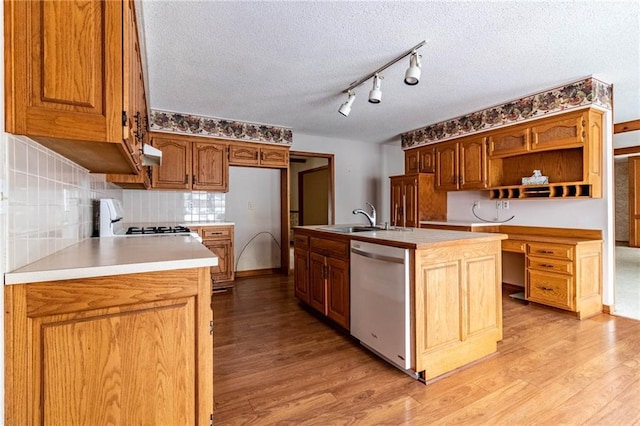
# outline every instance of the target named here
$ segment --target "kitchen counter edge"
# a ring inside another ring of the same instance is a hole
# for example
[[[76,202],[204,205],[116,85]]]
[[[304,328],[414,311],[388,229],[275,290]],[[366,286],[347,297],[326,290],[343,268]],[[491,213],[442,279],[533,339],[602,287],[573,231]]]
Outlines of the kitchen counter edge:
[[[5,273],[4,278],[5,285],[23,284],[130,274],[217,266],[218,258],[202,244],[190,236],[165,236],[151,235],[150,236],[103,238],[89,238],[11,272]]]

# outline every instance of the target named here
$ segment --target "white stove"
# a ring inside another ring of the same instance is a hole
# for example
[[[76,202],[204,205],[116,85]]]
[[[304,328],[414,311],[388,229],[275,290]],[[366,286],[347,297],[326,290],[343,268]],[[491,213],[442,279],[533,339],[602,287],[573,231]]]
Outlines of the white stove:
[[[126,237],[139,236],[162,235],[191,235],[199,240],[199,238],[196,233],[192,232],[188,227],[180,225],[155,225],[133,226],[125,227],[124,222],[124,211],[121,203],[118,199],[108,198],[97,200],[95,207],[94,230],[94,236],[105,237]]]

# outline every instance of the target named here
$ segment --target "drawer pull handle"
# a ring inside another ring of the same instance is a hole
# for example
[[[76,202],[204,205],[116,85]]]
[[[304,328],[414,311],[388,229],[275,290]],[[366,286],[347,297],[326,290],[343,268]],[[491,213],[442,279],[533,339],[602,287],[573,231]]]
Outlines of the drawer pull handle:
[[[210,235],[222,235],[222,232],[209,232]]]
[[[542,267],[547,268],[554,268],[554,265],[548,264],[541,264],[538,266]]]
[[[538,253],[543,254],[554,254],[554,252],[553,251],[545,250],[538,250]]]
[[[543,286],[539,286],[538,288],[544,291],[553,291],[553,288],[551,288]]]

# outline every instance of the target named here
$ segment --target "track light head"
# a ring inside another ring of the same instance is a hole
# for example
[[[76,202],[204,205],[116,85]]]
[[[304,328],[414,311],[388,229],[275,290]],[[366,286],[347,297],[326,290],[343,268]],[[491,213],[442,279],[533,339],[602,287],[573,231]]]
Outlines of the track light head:
[[[346,102],[340,106],[339,111],[339,113],[346,117],[348,116],[351,110],[351,107],[355,99],[355,93],[354,93],[350,91],[348,93],[348,98]]]
[[[414,50],[410,57],[410,65],[406,72],[404,82],[408,85],[418,85],[421,73],[421,69],[420,56]]]
[[[383,78],[377,74],[374,76],[373,83],[373,87],[369,94],[369,99],[367,100],[371,103],[377,104],[381,102],[381,98],[382,94],[380,87],[380,80]]]

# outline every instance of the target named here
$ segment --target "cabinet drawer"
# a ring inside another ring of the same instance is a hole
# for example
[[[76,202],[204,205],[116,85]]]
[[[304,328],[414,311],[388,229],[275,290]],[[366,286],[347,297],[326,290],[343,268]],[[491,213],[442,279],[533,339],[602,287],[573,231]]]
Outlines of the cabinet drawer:
[[[573,246],[571,245],[556,244],[550,243],[528,243],[528,250],[527,254],[529,255],[548,258],[564,259],[573,260]]]
[[[526,251],[526,243],[523,241],[506,239],[508,240],[502,240],[502,250],[504,251],[521,253],[525,253]]]
[[[572,277],[559,274],[532,271],[528,271],[527,296],[528,300],[564,309],[575,310],[574,304],[572,286]]]
[[[562,273],[569,274],[573,274],[573,262],[569,260],[548,258],[531,256],[528,256],[528,268],[532,269],[545,271]]]
[[[220,226],[215,227],[206,227],[201,229],[201,236],[203,240],[220,239],[227,239],[231,238],[232,234],[232,227]]]
[[[349,241],[338,241],[319,238],[315,237],[310,237],[310,247],[312,251],[328,256],[341,258],[348,259],[349,255]]]
[[[309,237],[305,235],[295,235],[294,233],[294,247],[297,248],[304,249],[308,249],[309,247]]]

